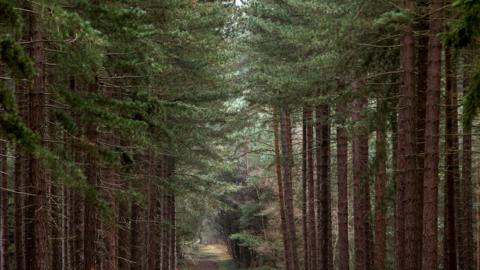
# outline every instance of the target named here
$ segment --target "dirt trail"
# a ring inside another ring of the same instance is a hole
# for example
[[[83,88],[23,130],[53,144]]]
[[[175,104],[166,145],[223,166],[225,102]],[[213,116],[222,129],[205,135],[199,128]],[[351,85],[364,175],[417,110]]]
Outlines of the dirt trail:
[[[200,248],[200,255],[201,253],[200,259],[196,263],[192,263],[190,267],[191,270],[219,270],[217,263],[222,261],[226,261],[231,259],[229,255],[225,246],[221,245],[207,245]]]

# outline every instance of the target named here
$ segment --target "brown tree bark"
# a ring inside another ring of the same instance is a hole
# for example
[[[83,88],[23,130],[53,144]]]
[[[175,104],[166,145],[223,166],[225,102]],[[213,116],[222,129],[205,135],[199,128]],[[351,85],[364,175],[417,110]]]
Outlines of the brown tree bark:
[[[457,258],[456,247],[456,215],[455,210],[460,208],[456,206],[455,197],[456,199],[456,185],[459,178],[458,143],[457,110],[457,99],[454,60],[450,48],[445,47],[445,69],[446,87],[445,110],[445,153],[445,170],[444,209],[445,210],[444,217],[444,269],[449,270],[455,270],[457,266],[456,256]]]
[[[338,264],[339,270],[349,270],[349,252],[348,219],[348,142],[347,133],[345,127],[345,121],[343,120],[345,112],[344,108],[340,107],[343,105],[337,105],[337,117],[339,119],[337,126],[337,167],[338,201]]]
[[[418,204],[421,194],[416,183],[416,144],[415,121],[415,38],[412,25],[405,25],[403,31],[401,40],[400,59],[402,71],[401,78],[402,82],[399,101],[398,126],[398,136],[403,139],[397,141],[396,199],[395,197],[396,213],[395,230],[396,234],[395,259],[396,269],[419,269],[419,232],[420,228],[418,225]],[[414,11],[414,2],[410,0],[405,0],[403,3],[404,8]]]
[[[428,47],[429,39],[427,34],[429,25],[428,24],[428,2],[423,0],[418,1],[417,8],[419,16],[417,19],[416,29],[415,30],[418,36],[417,39],[417,78],[416,85],[417,85],[415,106],[416,108],[416,123],[415,125],[416,133],[416,188],[418,197],[415,208],[417,208],[415,222],[416,220],[415,239],[421,242],[422,236],[423,212],[423,178],[424,166],[425,130],[426,98],[427,80],[428,58]],[[421,269],[421,263],[422,245],[417,245],[417,269]]]
[[[369,261],[371,252],[369,248],[369,221],[370,215],[368,199],[369,188],[368,183],[368,131],[363,122],[364,118],[362,114],[367,102],[362,96],[354,100],[352,118],[355,124],[353,131],[352,149],[354,192],[354,229],[355,233],[354,237],[355,247],[355,270],[368,270],[371,263]],[[358,94],[360,85],[358,81],[352,83],[352,90]]]
[[[0,164],[1,168],[0,177],[0,183],[1,191],[0,189],[1,202],[1,225],[2,223],[1,232],[1,264],[2,262],[1,269],[4,270],[9,270],[9,223],[8,225],[9,217],[9,203],[8,180],[7,155],[7,141],[1,138],[0,139]]]
[[[308,213],[307,204],[308,199],[307,196],[308,193],[307,188],[307,154],[307,110],[308,109],[304,108],[302,118],[302,220],[303,242],[303,248],[304,256],[303,261],[304,265],[304,269],[309,270],[309,258],[308,231],[308,221],[307,223],[308,218],[307,213]]]
[[[130,245],[129,224],[131,221],[129,217],[130,212],[129,209],[129,202],[125,199],[121,199],[119,203],[119,229],[118,235],[119,247],[118,254],[119,252],[118,262],[119,270],[126,270],[130,269]]]
[[[377,102],[378,107],[377,112],[380,118],[376,132],[376,171],[375,194],[375,239],[374,266],[375,270],[385,270],[386,246],[386,184],[387,180],[386,159],[387,161],[385,130],[385,121],[382,115],[384,112],[384,101],[382,100],[383,96],[381,96]]]
[[[85,196],[84,207],[85,211],[84,218],[84,241],[83,245],[84,251],[84,270],[93,270],[97,269],[98,259],[97,255],[98,253],[96,240],[98,236],[97,231],[98,224],[97,219],[97,202],[96,193],[98,182],[98,173],[97,158],[94,153],[87,153],[85,173],[86,175],[87,181],[91,189]],[[86,129],[86,135],[90,144],[97,145],[98,133],[96,125],[89,123]],[[92,93],[98,93],[98,81],[89,85],[88,91]]]
[[[307,225],[308,235],[307,240],[309,256],[308,266],[310,270],[318,269],[316,257],[317,257],[316,228],[315,194],[314,166],[313,154],[314,148],[314,140],[313,113],[311,108],[306,108],[306,139],[307,181]]]
[[[169,261],[171,249],[170,240],[171,239],[170,232],[170,226],[169,221],[170,211],[168,203],[169,199],[169,197],[167,191],[163,190],[162,193],[162,202],[161,206],[162,210],[162,222],[161,220],[163,230],[162,231],[162,235],[161,240],[163,244],[162,247],[162,269],[166,270],[170,270],[170,259]]]
[[[28,207],[26,212],[28,217],[27,242],[26,246],[27,250],[28,269],[37,270],[44,270],[48,269],[48,247],[47,192],[48,188],[47,181],[47,176],[42,163],[38,157],[31,155],[29,157],[29,168],[28,181],[29,193],[36,194],[28,198]],[[42,145],[47,134],[47,106],[46,95],[47,95],[45,66],[46,62],[45,46],[43,33],[41,27],[40,16],[35,7],[27,2],[27,9],[35,10],[29,15],[30,23],[31,56],[33,60],[36,73],[30,90],[29,103],[30,110],[29,121],[29,126],[40,138]]]
[[[138,202],[134,201],[131,206],[131,218],[130,251],[130,260],[132,261],[130,270],[142,270],[141,253],[141,242],[140,244],[141,239],[140,237],[141,231],[140,227],[141,227],[140,221],[141,215],[141,210]]]
[[[330,137],[329,114],[329,105],[321,105],[316,108],[315,117],[316,115],[316,137],[317,181],[317,221],[318,219],[317,230],[318,264],[318,269],[323,270],[327,270],[333,268],[331,253],[332,248],[331,239],[331,212],[330,203],[331,199],[330,194],[330,180],[329,176],[330,160]]]
[[[291,244],[291,249],[287,257],[287,265],[291,268],[287,268],[287,270],[299,270],[296,242],[295,220],[293,202],[293,187],[292,176],[293,158],[291,140],[291,131],[290,114],[285,110],[280,111],[280,139],[282,158],[282,167],[285,208],[286,231],[287,241]]]
[[[471,127],[464,127],[462,143],[462,178],[461,178],[463,189],[463,205],[464,209],[463,214],[463,221],[462,232],[463,240],[462,247],[459,251],[459,260],[463,262],[463,268],[460,269],[471,270],[475,269],[474,251],[475,247],[474,242],[473,223],[473,194],[472,171],[472,132]],[[465,90],[468,85],[469,75],[465,71],[464,76],[463,89]]]
[[[146,163],[147,161],[148,175],[150,179],[146,180],[149,181],[147,195],[147,222],[145,238],[146,243],[145,247],[146,257],[146,270],[153,270],[157,269],[159,255],[158,252],[159,239],[157,238],[159,227],[159,222],[157,217],[158,203],[159,196],[158,187],[155,183],[155,177],[158,177],[157,170],[157,166],[158,164],[155,156],[154,155],[153,151],[148,151]],[[161,162],[163,167],[162,160]]]
[[[274,108],[273,117],[274,145],[275,151],[275,166],[277,178],[279,202],[279,206],[281,221],[281,227],[283,239],[285,263],[288,269],[291,269],[289,265],[288,266],[289,261],[287,257],[290,252],[291,248],[291,242],[288,242],[287,235],[287,226],[285,210],[284,186],[283,181],[284,183],[282,172],[282,158],[280,150],[280,140],[279,119],[279,115]]]
[[[16,192],[14,195],[15,221],[15,266],[17,270],[24,270],[25,266],[24,225],[24,203],[25,199],[23,194],[24,190],[24,181],[25,171],[27,171],[27,167],[25,154],[21,152],[20,147],[16,147],[15,170],[15,177],[14,188]],[[20,102],[19,108],[24,107],[23,102]],[[22,109],[19,110],[22,112]]]
[[[425,136],[424,183],[423,228],[422,255],[422,270],[431,270],[438,269],[438,241],[437,237],[438,201],[438,173],[439,151],[439,113],[440,91],[441,50],[441,43],[438,35],[442,30],[442,0],[432,0],[430,5],[429,14],[430,29],[429,44],[427,84],[426,101],[426,120]]]

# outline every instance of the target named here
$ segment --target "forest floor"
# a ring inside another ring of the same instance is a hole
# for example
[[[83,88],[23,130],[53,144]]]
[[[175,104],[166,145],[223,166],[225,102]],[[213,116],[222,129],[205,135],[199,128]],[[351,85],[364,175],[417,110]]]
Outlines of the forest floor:
[[[228,252],[226,247],[222,245],[205,245],[200,247],[199,254],[200,252],[199,258],[196,262],[191,262],[188,268],[190,270],[235,270],[237,269],[230,256]]]

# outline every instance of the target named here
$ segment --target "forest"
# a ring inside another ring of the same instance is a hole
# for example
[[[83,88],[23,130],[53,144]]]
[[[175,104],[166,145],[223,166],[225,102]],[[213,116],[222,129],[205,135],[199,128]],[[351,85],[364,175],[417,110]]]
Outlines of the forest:
[[[480,0],[84,0],[0,0],[0,270],[268,270],[273,269],[296,270],[480,270],[480,107]]]

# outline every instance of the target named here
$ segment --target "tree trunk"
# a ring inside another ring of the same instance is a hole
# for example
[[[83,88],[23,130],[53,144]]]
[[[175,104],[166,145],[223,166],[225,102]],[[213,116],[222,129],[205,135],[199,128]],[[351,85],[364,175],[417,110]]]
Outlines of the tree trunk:
[[[445,114],[446,118],[445,123],[445,173],[444,208],[445,212],[444,217],[444,269],[449,270],[455,270],[457,265],[456,260],[456,215],[455,210],[460,208],[455,206],[456,190],[456,185],[459,177],[458,158],[458,145],[457,108],[456,86],[454,60],[449,47],[445,48],[445,71],[446,85]]]
[[[473,210],[473,189],[474,191],[472,180],[472,132],[471,127],[465,127],[463,131],[462,158],[462,175],[463,197],[463,205],[464,209],[463,214],[463,224],[462,229],[463,241],[462,248],[459,252],[459,260],[463,262],[464,270],[471,270],[475,269],[474,251],[475,247],[474,245],[473,218],[474,211]],[[465,71],[464,76],[464,87],[463,85],[464,92],[468,85],[468,75]]]
[[[284,252],[285,262],[287,269],[291,269],[291,265],[287,264],[290,262],[287,258],[290,252],[291,248],[291,242],[288,241],[287,237],[287,226],[285,210],[284,186],[283,182],[284,182],[282,174],[282,159],[280,149],[280,132],[278,124],[279,122],[279,118],[275,109],[274,108],[273,119],[274,142],[275,152],[275,165],[277,178],[279,202],[281,221],[281,227],[283,239],[284,248]]]
[[[24,181],[25,171],[27,171],[27,167],[25,154],[21,152],[20,147],[16,146],[15,171],[15,181],[14,186],[16,193],[14,194],[15,216],[15,265],[17,270],[24,270],[25,268],[24,229],[24,195],[21,193],[24,192]],[[24,107],[22,102],[18,102],[22,105],[19,105],[20,108]],[[19,110],[22,112],[22,109]]]
[[[308,109],[304,108],[303,110],[302,123],[302,219],[303,241],[304,263],[304,269],[309,270],[309,261],[308,228],[307,222],[308,218],[307,213],[308,213],[307,204],[308,199],[307,196],[308,193],[307,188],[307,165],[308,167],[307,160],[307,120],[308,122],[307,113]]]
[[[29,206],[27,211],[29,221],[27,237],[27,249],[28,269],[37,270],[44,270],[48,269],[48,236],[47,229],[48,225],[47,196],[47,176],[42,163],[37,156],[29,155],[29,167],[28,184],[30,193],[35,194],[35,196],[29,196]],[[47,122],[47,116],[46,95],[47,95],[45,70],[46,58],[44,44],[44,39],[39,14],[36,10],[30,14],[30,38],[32,42],[31,49],[31,55],[36,71],[36,75],[31,86],[29,104],[30,108],[29,125],[30,129],[38,135],[43,146],[46,134]],[[31,6],[26,7],[31,9]]]
[[[384,112],[384,100],[380,100],[384,97],[382,95],[377,102],[378,107],[377,112],[380,118],[376,132],[376,171],[375,194],[375,253],[374,266],[375,270],[385,270],[386,246],[386,184],[387,180],[386,161],[387,158],[386,153],[385,122],[382,115]]]
[[[439,113],[440,91],[441,50],[441,43],[438,35],[442,30],[442,0],[432,0],[429,13],[430,29],[428,63],[428,76],[426,98],[426,120],[425,136],[424,185],[423,228],[422,255],[422,270],[431,270],[438,269],[438,265],[437,250],[438,246],[437,231],[438,207],[438,174],[439,152]]]
[[[368,243],[369,223],[369,204],[367,201],[369,197],[366,193],[369,193],[368,184],[368,131],[363,122],[364,118],[362,112],[366,105],[366,100],[363,98],[356,98],[353,103],[353,108],[352,119],[355,124],[353,131],[352,149],[353,167],[354,195],[354,222],[355,262],[355,270],[368,270],[370,249]],[[357,93],[359,92],[359,82],[355,81],[352,85],[352,90]]]
[[[415,221],[416,225],[415,234],[415,239],[422,240],[423,209],[423,190],[424,164],[425,132],[426,97],[427,81],[428,57],[428,47],[429,39],[427,34],[428,30],[428,1],[421,0],[417,6],[418,8],[419,18],[417,18],[416,31],[418,33],[417,58],[417,79],[416,104],[415,102],[416,110],[416,126],[415,124],[416,133],[416,187],[418,199],[416,201],[416,216]],[[417,269],[421,269],[422,257],[422,245],[417,245]]]
[[[0,138],[0,162],[1,166],[0,179],[0,183],[1,191],[0,189],[1,199],[1,211],[2,217],[1,222],[2,226],[1,233],[1,263],[2,261],[1,270],[9,270],[9,234],[8,213],[9,209],[8,204],[9,204],[8,179],[7,156],[7,141]]]
[[[318,269],[323,270],[331,269],[332,263],[332,259],[330,255],[332,250],[331,243],[331,233],[330,184],[329,174],[330,160],[330,138],[329,115],[329,105],[321,105],[316,108],[316,142],[317,174],[317,221],[317,236],[318,240],[317,244],[319,253],[318,258]]]
[[[418,220],[418,203],[420,199],[420,193],[417,187],[416,181],[416,144],[415,121],[415,39],[412,25],[404,26],[401,42],[400,58],[402,71],[401,80],[402,82],[399,103],[398,124],[398,136],[403,139],[397,141],[397,158],[396,191],[396,220],[395,224],[396,238],[396,269],[400,270],[407,269],[419,269],[419,233],[420,228],[417,224]],[[404,8],[414,11],[414,3],[410,0],[404,0]]]
[[[131,223],[130,248],[130,259],[132,262],[131,266],[131,270],[142,270],[141,259],[141,244],[140,242],[141,238],[139,237],[141,233],[140,226],[141,210],[138,202],[134,201],[131,207]]]
[[[88,191],[85,197],[84,234],[84,270],[93,270],[97,269],[97,252],[98,252],[96,243],[97,239],[97,201],[96,194],[98,179],[98,168],[95,153],[88,153],[86,160],[86,176],[89,186],[92,190]],[[86,129],[86,135],[90,144],[97,145],[98,133],[96,125],[89,123]],[[94,93],[98,93],[98,81],[89,85],[89,92]]]
[[[313,113],[311,107],[306,110],[306,138],[307,180],[307,213],[308,219],[307,223],[308,237],[307,236],[308,243],[309,259],[308,266],[310,270],[318,269],[316,258],[317,258],[316,227],[315,197],[314,163],[313,158],[313,153],[314,149],[313,142],[314,138],[313,117]]]
[[[145,239],[146,243],[145,249],[146,255],[146,270],[156,270],[157,268],[159,255],[158,252],[159,239],[157,238],[158,232],[160,225],[157,217],[158,209],[158,204],[159,196],[158,187],[156,184],[154,179],[158,176],[157,171],[157,166],[158,164],[155,156],[154,155],[153,151],[148,151],[146,163],[147,161],[148,175],[150,179],[146,179],[149,181],[147,199],[147,222]],[[163,163],[160,160],[160,162],[163,167]]]
[[[293,201],[293,193],[292,170],[293,164],[291,142],[291,130],[290,117],[288,111],[282,110],[280,114],[280,121],[281,125],[280,139],[282,154],[283,183],[285,204],[286,233],[288,242],[291,243],[291,248],[287,258],[287,264],[291,267],[286,269],[299,270],[296,243],[296,238],[295,221]]]
[[[349,270],[349,257],[348,222],[348,142],[347,133],[345,127],[345,121],[343,120],[345,111],[342,105],[337,105],[337,116],[340,120],[337,125],[337,167],[338,201],[338,264],[339,270]]]
[[[119,230],[118,234],[119,248],[118,252],[119,252],[118,262],[119,270],[126,270],[130,269],[130,261],[131,259],[129,251],[130,243],[129,227],[129,223],[133,221],[129,219],[130,210],[129,212],[129,203],[126,199],[122,198],[119,203]]]

